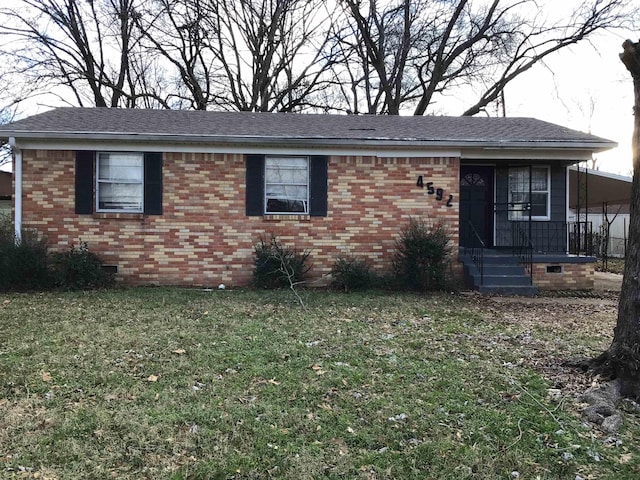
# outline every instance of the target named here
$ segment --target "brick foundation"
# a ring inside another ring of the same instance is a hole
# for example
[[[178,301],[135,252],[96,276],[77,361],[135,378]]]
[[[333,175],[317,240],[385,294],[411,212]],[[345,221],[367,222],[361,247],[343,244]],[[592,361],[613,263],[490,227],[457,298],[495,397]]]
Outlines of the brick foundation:
[[[533,284],[542,290],[588,290],[593,289],[595,276],[595,263],[555,263],[551,264],[541,263],[533,263]],[[559,265],[562,271],[555,273],[547,272],[547,267],[552,267],[552,270],[556,270]]]
[[[165,153],[163,163],[163,214],[158,216],[138,214],[110,214],[76,215],[74,204],[74,151],[26,150],[23,154],[23,226],[36,229],[47,237],[52,250],[63,250],[81,240],[87,242],[90,250],[100,255],[106,265],[117,265],[120,279],[129,284],[148,284],[214,286],[222,283],[232,286],[246,285],[251,279],[253,266],[253,248],[261,236],[276,235],[283,245],[311,250],[311,285],[326,286],[332,265],[338,255],[355,255],[368,258],[378,272],[390,268],[390,258],[398,232],[412,217],[442,222],[451,235],[453,251],[458,251],[458,158],[387,158],[352,156],[330,156],[328,171],[328,215],[324,217],[289,215],[249,217],[245,213],[245,156],[237,154]],[[444,190],[444,199],[440,200],[415,184],[418,176]],[[445,205],[450,193],[454,197],[451,206]]]

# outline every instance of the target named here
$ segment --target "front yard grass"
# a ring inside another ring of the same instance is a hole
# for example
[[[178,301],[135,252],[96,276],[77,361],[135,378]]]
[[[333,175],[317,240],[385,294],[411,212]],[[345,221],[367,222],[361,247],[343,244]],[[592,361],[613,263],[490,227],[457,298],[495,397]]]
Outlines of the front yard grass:
[[[85,293],[0,294],[0,478],[299,479],[327,478],[396,479],[514,479],[637,478],[640,448],[631,438],[640,434],[637,419],[630,414],[619,436],[607,437],[581,422],[571,393],[549,395],[550,384],[530,359],[593,355],[607,346],[607,338],[591,329],[560,329],[518,324],[516,310],[513,322],[498,321],[471,298],[448,294],[425,296],[379,293],[342,295],[323,292],[304,293],[306,312],[288,292],[223,291],[144,288]]]

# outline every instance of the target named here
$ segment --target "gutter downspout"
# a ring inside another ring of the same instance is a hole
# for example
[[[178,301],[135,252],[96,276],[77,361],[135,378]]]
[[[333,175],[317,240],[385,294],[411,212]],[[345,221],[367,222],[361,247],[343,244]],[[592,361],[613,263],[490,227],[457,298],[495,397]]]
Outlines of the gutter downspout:
[[[16,243],[21,242],[22,218],[22,151],[17,145],[15,137],[9,137],[9,144],[14,154],[14,179],[15,183],[14,192],[14,228]]]

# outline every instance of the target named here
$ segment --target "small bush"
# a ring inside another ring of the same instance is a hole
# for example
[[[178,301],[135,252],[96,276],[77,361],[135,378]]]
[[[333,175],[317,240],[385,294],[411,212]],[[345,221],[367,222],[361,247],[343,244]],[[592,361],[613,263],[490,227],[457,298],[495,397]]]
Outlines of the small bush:
[[[271,289],[288,288],[299,283],[303,282],[306,274],[310,268],[306,263],[310,253],[309,251],[300,252],[296,249],[282,246],[275,236],[271,235],[270,241],[266,241],[261,235],[259,244],[254,247],[255,255],[253,278],[255,287]]]
[[[114,283],[114,275],[105,271],[102,267],[102,262],[98,255],[89,251],[87,243],[81,241],[78,248],[71,246],[68,251],[60,253],[54,253],[52,256],[52,269],[56,287],[66,290],[85,290],[112,287]]]
[[[3,215],[0,219],[0,291],[23,291],[40,290],[48,288],[51,282],[50,274],[48,266],[48,246],[45,238],[39,236],[37,232],[29,229],[22,229],[20,241],[16,238],[12,221],[8,216]]]
[[[449,238],[442,224],[429,225],[422,220],[410,219],[409,225],[402,229],[399,237],[396,241],[396,249],[392,261],[393,271],[398,280],[404,285],[412,289],[422,291],[444,289],[446,285],[446,274],[450,255]]]
[[[0,214],[0,244],[3,245],[8,242],[14,242],[14,229],[12,221],[10,215],[4,214]]]
[[[19,242],[16,238],[12,221],[8,216],[0,215],[0,291],[18,291],[51,290],[57,288],[68,290],[81,290],[107,287],[114,284],[114,276],[104,271],[100,260],[97,255],[89,251],[86,242],[80,242],[80,248],[71,247],[69,252],[49,254],[46,238],[39,235],[37,231],[23,228]]]
[[[374,282],[374,276],[367,261],[361,258],[347,256],[349,257],[338,257],[335,261],[331,271],[332,279],[332,287],[341,290],[348,291],[365,290],[371,288]]]

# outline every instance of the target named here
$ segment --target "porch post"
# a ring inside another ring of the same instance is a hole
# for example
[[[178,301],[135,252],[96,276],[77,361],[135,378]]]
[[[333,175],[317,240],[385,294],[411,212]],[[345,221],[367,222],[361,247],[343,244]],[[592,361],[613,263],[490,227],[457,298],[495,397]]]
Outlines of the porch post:
[[[581,170],[580,164],[577,165],[576,186],[576,210],[577,218],[576,251],[579,256],[581,252],[581,237],[582,233],[581,224]]]
[[[532,209],[533,205],[532,198],[532,184],[533,166],[531,163],[529,166],[529,177],[528,210],[529,210],[528,215],[528,239],[533,245],[532,234]]]
[[[588,221],[589,199],[589,189],[588,185],[589,181],[589,174],[588,169],[585,165],[585,254],[593,253],[593,232],[591,231],[589,236],[587,236],[587,225],[589,225]],[[591,245],[587,244],[591,243]],[[590,250],[590,252],[586,250]]]

